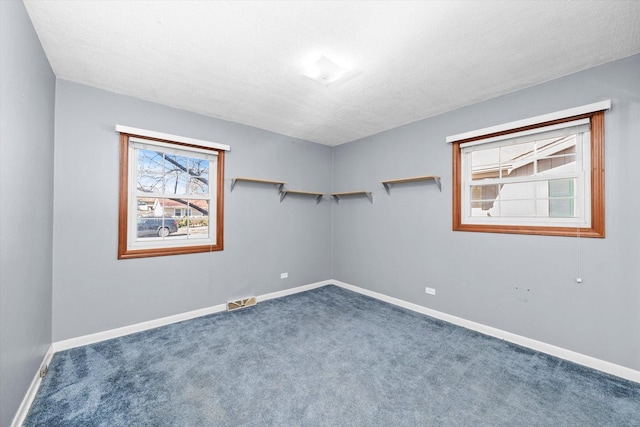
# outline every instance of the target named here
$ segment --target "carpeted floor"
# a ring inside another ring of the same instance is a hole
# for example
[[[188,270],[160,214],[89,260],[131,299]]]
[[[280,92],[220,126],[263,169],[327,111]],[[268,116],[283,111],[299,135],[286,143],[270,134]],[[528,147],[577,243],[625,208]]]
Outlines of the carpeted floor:
[[[640,384],[626,381],[400,308],[333,286],[328,286],[259,304],[252,308],[216,314],[55,354],[26,420],[25,426],[432,426],[640,426]]]

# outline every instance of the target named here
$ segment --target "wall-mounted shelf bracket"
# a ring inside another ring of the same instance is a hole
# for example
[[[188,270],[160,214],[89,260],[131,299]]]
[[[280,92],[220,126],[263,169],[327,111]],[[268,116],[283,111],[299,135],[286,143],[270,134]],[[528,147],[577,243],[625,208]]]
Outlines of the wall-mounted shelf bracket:
[[[230,191],[234,191],[233,190],[235,186],[238,181],[255,183],[266,184],[272,184],[276,186],[279,191],[281,191],[283,187],[286,183],[281,181],[268,180],[251,178],[241,177],[235,177],[237,178],[232,178]]]
[[[373,202],[372,192],[366,191],[352,191],[354,192],[350,192],[332,193],[331,195],[338,205],[341,197],[363,196],[367,197],[370,201],[372,204]]]
[[[280,193],[280,201],[281,203],[288,194],[292,194],[306,196],[310,196],[315,197],[317,205],[321,200],[323,196],[323,193],[313,192],[294,190],[281,190]]]
[[[423,181],[432,180],[436,183],[440,191],[442,191],[441,180],[440,176],[434,176],[428,175],[430,176],[421,176],[415,177],[381,181],[387,193],[390,194],[390,189],[391,185],[398,184],[406,183]]]

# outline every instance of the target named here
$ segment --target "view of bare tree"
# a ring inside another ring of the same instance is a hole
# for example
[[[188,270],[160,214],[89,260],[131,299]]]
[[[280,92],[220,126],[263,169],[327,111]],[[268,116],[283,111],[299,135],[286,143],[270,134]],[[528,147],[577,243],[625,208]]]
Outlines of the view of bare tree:
[[[154,151],[139,149],[138,154],[138,169],[137,186],[138,190],[147,193],[173,194],[182,196],[195,195],[207,195],[209,191],[209,160],[205,159],[175,155]],[[200,212],[204,215],[209,215],[208,210],[194,204],[190,204],[187,197],[170,197],[169,199],[175,201]]]

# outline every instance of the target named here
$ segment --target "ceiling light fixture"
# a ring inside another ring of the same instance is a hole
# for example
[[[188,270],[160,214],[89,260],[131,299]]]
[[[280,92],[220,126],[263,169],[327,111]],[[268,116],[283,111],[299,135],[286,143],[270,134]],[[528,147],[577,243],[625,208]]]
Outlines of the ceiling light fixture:
[[[327,86],[341,78],[346,74],[347,70],[338,65],[330,59],[323,55],[319,59],[309,66],[303,73],[303,75],[323,85]]]

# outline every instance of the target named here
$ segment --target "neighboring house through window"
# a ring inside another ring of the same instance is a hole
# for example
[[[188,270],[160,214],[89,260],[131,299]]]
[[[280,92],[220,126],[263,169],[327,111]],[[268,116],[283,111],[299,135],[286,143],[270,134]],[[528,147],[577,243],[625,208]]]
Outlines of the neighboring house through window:
[[[604,237],[604,110],[610,109],[610,101],[606,101],[569,110],[449,137],[447,141],[453,143],[453,230],[470,231],[567,236]]]
[[[223,250],[223,212],[224,154],[228,146],[209,142],[126,127],[117,125],[116,130],[120,132],[120,187],[118,259],[133,258],[215,251]]]
[[[178,208],[174,207],[173,210],[173,216],[177,218],[188,217],[194,216],[193,211],[191,208]],[[197,216],[201,216],[203,215],[199,215]]]

